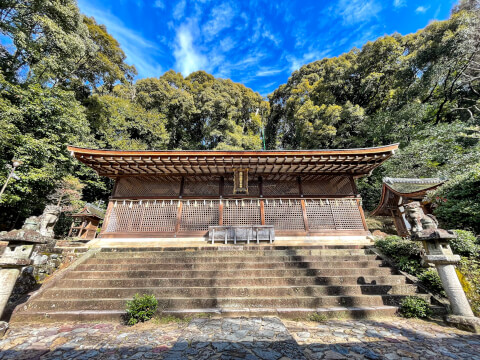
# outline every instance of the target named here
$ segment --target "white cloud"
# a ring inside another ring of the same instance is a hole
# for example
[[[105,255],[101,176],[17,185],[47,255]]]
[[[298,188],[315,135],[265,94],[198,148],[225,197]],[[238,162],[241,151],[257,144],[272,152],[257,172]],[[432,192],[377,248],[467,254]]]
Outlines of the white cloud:
[[[224,3],[219,6],[215,7],[211,12],[209,21],[204,25],[202,31],[206,41],[211,41],[223,30],[230,27],[235,16],[235,11],[230,4]]]
[[[261,77],[270,76],[278,74],[284,71],[286,69],[265,68],[261,68],[256,72],[256,76]]]
[[[157,0],[155,1],[153,6],[156,8],[163,9],[165,8],[165,3],[161,0]]]
[[[424,13],[428,11],[429,7],[430,6],[426,7],[424,6],[420,6],[414,11],[417,13]]]
[[[185,10],[186,6],[186,0],[180,0],[175,6],[173,10],[173,14],[172,15],[174,19],[178,20],[184,17]]]
[[[227,52],[232,49],[236,46],[236,42],[230,37],[227,37],[220,40],[220,48],[223,52]]]
[[[196,49],[194,47],[194,38],[192,34],[192,30],[190,25],[184,24],[178,28],[176,36],[176,43],[174,51],[174,55],[176,60],[176,68],[180,70],[183,75],[186,76],[193,72],[201,69],[205,70],[207,66],[207,58]]]
[[[396,8],[398,8],[406,6],[406,0],[394,0],[393,2],[393,6]]]
[[[107,27],[107,30],[120,44],[127,57],[127,63],[133,64],[137,68],[139,77],[156,77],[161,75],[162,69],[155,59],[155,55],[161,53],[157,44],[145,38],[138,32],[125,26],[122,21],[110,13],[101,9],[93,7],[84,0],[79,0],[79,6],[81,10],[85,15],[94,17],[98,23],[103,24]]]
[[[306,64],[314,61],[319,60],[329,55],[330,54],[330,50],[318,51],[313,50],[306,53],[301,57],[300,58],[293,55],[289,54],[285,57],[290,64],[290,71],[294,71],[299,69],[302,66]]]
[[[360,22],[366,22],[377,16],[377,15],[381,10],[381,6],[374,0],[340,0],[338,7],[337,14],[343,18],[343,25],[352,25],[356,24]]]

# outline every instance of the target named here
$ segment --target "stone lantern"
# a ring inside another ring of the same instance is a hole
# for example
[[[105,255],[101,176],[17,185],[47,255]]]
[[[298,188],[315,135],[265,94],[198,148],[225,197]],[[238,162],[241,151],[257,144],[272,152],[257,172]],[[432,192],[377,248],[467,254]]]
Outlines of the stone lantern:
[[[460,260],[460,256],[453,253],[448,242],[458,237],[452,230],[439,229],[437,221],[433,215],[425,215],[419,202],[412,202],[405,205],[406,217],[411,226],[411,239],[414,241],[421,241],[423,245],[423,249],[422,258],[424,263],[434,264],[440,277],[444,289],[450,302],[452,314],[447,316],[446,321],[455,326],[469,331],[480,332],[480,319],[476,318],[473,313],[462,287],[455,270],[455,266]]]

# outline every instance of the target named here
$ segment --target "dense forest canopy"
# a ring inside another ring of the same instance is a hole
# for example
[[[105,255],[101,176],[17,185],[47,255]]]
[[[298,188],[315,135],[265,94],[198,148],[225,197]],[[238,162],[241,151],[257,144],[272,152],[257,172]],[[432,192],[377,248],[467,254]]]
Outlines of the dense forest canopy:
[[[480,6],[478,0],[462,1],[453,8],[450,20],[436,21],[414,34],[385,36],[338,57],[321,59],[303,66],[265,100],[257,93],[241,84],[198,71],[186,76],[171,70],[160,77],[135,80],[136,68],[126,63],[126,57],[119,44],[102,24],[81,14],[75,0],[8,0],[0,3],[0,29],[3,39],[0,45],[0,184],[6,180],[12,158],[22,159],[23,165],[16,170],[21,180],[12,180],[0,202],[0,229],[7,229],[19,224],[26,216],[39,213],[60,184],[79,182],[75,186],[83,191],[83,201],[107,200],[112,184],[73,160],[65,149],[67,144],[99,148],[124,149],[263,149],[295,149],[367,147],[399,142],[400,150],[395,157],[359,184],[366,209],[372,209],[379,200],[382,177],[444,177],[450,180],[430,197],[439,204],[437,214],[446,225],[480,231],[480,35]]]

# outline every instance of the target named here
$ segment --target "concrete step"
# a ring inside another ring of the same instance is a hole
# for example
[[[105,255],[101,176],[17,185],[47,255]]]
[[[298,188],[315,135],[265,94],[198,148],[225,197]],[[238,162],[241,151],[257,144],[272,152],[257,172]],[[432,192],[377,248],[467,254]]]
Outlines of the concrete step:
[[[288,276],[292,277],[303,276],[341,276],[356,275],[361,276],[384,275],[392,275],[396,273],[394,269],[387,267],[377,267],[373,268],[331,268],[309,269],[253,269],[229,270],[217,269],[219,270],[143,270],[115,271],[72,271],[65,276],[70,279],[84,279],[88,278],[93,279],[124,278],[146,278],[150,277],[159,278],[169,278],[174,277],[187,278],[230,277],[238,277],[242,278],[251,277],[284,277]]]
[[[279,316],[283,318],[307,318],[310,314],[319,313],[327,318],[358,319],[370,318],[374,319],[394,316],[398,309],[396,306],[383,306],[353,307],[331,307],[309,308],[245,308],[241,309],[235,308],[207,308],[176,310],[166,310],[161,314],[166,315],[170,315],[181,318],[207,314],[217,316],[231,317],[236,316]],[[35,321],[48,322],[97,321],[121,321],[126,312],[119,310],[82,310],[60,311],[53,310],[48,312],[42,311],[32,311],[17,313],[15,317],[15,321],[20,322],[30,322]]]
[[[219,267],[223,270],[263,269],[310,269],[333,268],[370,268],[381,267],[383,262],[379,260],[369,261],[346,261],[316,262],[274,262],[266,259],[264,262],[239,262],[211,263],[190,263],[186,264],[176,263],[156,263],[128,264],[83,264],[78,266],[75,270],[82,271],[124,271],[163,270],[207,270],[216,271]]]
[[[175,263],[187,264],[196,263],[225,263],[226,261],[233,262],[263,262],[267,260],[274,262],[338,262],[349,261],[354,262],[379,260],[379,257],[375,255],[361,255],[339,256],[287,256],[281,255],[264,257],[266,256],[223,256],[219,254],[215,256],[186,256],[170,257],[160,255],[157,257],[117,257],[113,258],[97,257],[93,257],[84,262],[84,264],[133,264],[156,263],[162,263],[166,264]]]
[[[310,296],[300,297],[216,297],[194,298],[177,297],[165,299],[158,299],[159,309],[190,309],[223,307],[230,308],[309,308],[340,306],[366,306],[397,305],[406,295],[361,295],[359,296],[330,296],[314,297]],[[53,310],[57,311],[76,310],[125,310],[126,302],[132,298],[113,299],[111,298],[93,299],[40,299],[32,301],[28,306],[28,311],[49,311]],[[427,294],[418,294],[417,296],[424,298],[429,301],[431,297]]]
[[[201,251],[197,250],[187,251],[151,251],[125,252],[101,252],[96,254],[95,258],[116,258],[157,257],[178,257],[182,258],[193,257],[197,257],[226,256],[309,256],[343,256],[372,255],[371,251],[367,249],[297,249],[299,250],[292,249],[288,250],[233,250]]]
[[[47,290],[44,294],[43,299],[88,299],[119,298],[131,298],[136,294],[153,294],[156,298],[187,297],[195,298],[212,297],[282,297],[313,296],[317,297],[324,296],[335,296],[346,295],[350,296],[369,295],[414,295],[418,293],[417,286],[413,285],[356,285],[334,286],[320,286],[294,286],[232,287],[145,287],[141,288],[137,287],[127,288],[55,288]]]
[[[386,275],[384,276],[324,276],[272,277],[259,277],[244,278],[240,277],[232,278],[226,277],[204,278],[180,278],[176,277],[164,278],[119,278],[97,279],[66,279],[58,281],[56,288],[93,288],[104,287],[109,288],[162,287],[203,287],[254,286],[301,286],[324,285],[340,286],[341,285],[402,285],[407,284],[407,279],[402,275]]]

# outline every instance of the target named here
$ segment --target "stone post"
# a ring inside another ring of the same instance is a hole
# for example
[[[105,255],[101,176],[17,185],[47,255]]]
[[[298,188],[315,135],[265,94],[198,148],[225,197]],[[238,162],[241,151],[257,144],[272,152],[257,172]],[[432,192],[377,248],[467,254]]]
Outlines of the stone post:
[[[31,261],[30,257],[34,248],[34,244],[42,244],[46,242],[46,238],[36,231],[32,230],[15,230],[0,236],[0,240],[9,242],[0,258],[0,317],[2,316],[11,294],[14,288],[17,279],[20,274],[23,267],[30,265]],[[8,323],[0,321],[0,336],[2,336],[8,328]]]
[[[424,251],[422,255],[423,262],[435,265],[443,286],[451,305],[451,310],[452,314],[446,317],[447,322],[459,328],[469,331],[480,333],[480,319],[476,318],[473,313],[464,291],[455,270],[455,266],[460,260],[460,255],[454,255],[449,245],[449,241],[458,237],[453,231],[448,230],[438,229],[436,219],[432,216],[426,216],[420,206],[419,202],[413,202],[405,206],[407,215],[406,217],[412,227],[411,239],[415,241],[421,241],[423,245]]]

